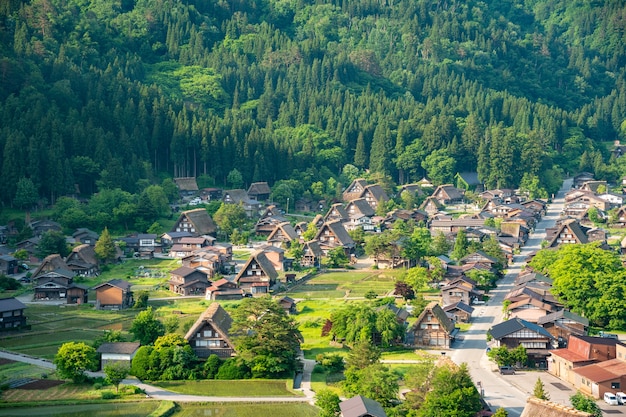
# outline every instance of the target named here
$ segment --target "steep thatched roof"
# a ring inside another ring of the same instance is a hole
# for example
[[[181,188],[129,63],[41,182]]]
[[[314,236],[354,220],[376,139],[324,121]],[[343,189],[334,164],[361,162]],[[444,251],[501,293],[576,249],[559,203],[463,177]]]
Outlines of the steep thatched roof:
[[[178,178],[175,178],[174,180],[177,186],[180,191],[198,191],[199,189],[195,177],[182,177]]]
[[[535,397],[528,397],[526,405],[520,417],[534,417],[538,416],[545,417],[592,417],[592,414],[577,410],[573,408],[560,404],[554,403],[549,401],[541,400]]]
[[[229,332],[232,324],[232,317],[223,309],[219,303],[212,303],[200,316],[185,335],[186,340],[191,340],[196,333],[203,328],[206,323],[211,324],[214,329],[226,340],[229,346],[234,346],[230,340]]]
[[[216,226],[212,219],[204,207],[196,209],[185,211],[180,214],[179,218],[176,222],[172,231],[172,233],[176,231],[176,226],[180,224],[185,219],[194,226],[196,236],[201,235],[210,235],[215,234],[216,230]]]

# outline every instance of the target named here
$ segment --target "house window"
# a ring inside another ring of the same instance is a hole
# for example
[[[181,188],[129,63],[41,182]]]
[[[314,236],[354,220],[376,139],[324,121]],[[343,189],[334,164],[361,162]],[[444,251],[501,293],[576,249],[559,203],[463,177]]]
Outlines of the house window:
[[[620,382],[611,382],[611,389],[620,389]]]
[[[429,314],[427,316],[427,321],[429,321],[429,322],[433,320],[433,316]]]
[[[205,330],[204,333],[204,337],[212,337],[212,331],[210,330]]]
[[[439,329],[439,324],[432,324],[431,327],[432,329],[437,330]]]
[[[420,329],[424,330],[425,328],[426,330],[428,325],[424,323],[421,323],[420,325]]]

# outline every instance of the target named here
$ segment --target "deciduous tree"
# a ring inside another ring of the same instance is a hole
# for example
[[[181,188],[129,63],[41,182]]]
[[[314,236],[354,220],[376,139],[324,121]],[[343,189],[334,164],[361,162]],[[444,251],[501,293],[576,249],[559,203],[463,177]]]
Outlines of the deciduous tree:
[[[95,371],[98,364],[96,350],[92,347],[82,342],[69,342],[62,345],[55,356],[54,362],[60,375],[64,378],[69,378],[76,382],[80,382],[84,380],[85,376],[85,371]]]
[[[129,331],[134,335],[136,340],[139,340],[142,345],[148,345],[154,343],[156,339],[165,334],[165,326],[157,319],[151,306],[138,314],[133,322]]]
[[[105,263],[110,262],[114,260],[116,256],[116,249],[115,245],[107,228],[105,227],[100,236],[94,248],[96,255],[101,261]]]

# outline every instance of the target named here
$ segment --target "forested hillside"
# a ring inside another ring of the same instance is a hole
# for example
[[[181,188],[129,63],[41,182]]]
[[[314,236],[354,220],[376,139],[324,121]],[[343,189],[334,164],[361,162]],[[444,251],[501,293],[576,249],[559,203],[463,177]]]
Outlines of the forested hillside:
[[[221,185],[234,167],[242,173],[244,182],[297,179],[302,192],[316,196],[333,191],[346,163],[397,184],[417,180],[426,174],[438,182],[449,182],[457,171],[477,171],[488,186],[508,187],[538,178],[548,190],[556,189],[563,174],[583,168],[609,178],[626,173],[607,165],[610,155],[604,143],[623,137],[626,129],[626,1],[450,0],[342,0],[3,0],[0,5],[0,197],[4,203],[12,203],[19,179],[30,178],[41,196],[50,201],[78,189],[86,196],[98,190],[118,188],[135,193],[164,176],[208,176]]]

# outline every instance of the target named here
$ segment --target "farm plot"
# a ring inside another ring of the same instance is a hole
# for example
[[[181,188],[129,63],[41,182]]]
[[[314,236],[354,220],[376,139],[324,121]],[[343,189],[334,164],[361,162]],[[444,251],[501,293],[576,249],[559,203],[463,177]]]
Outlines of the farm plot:
[[[391,292],[394,288],[395,282],[397,278],[403,271],[382,271],[368,272],[347,271],[343,272],[334,272],[325,274],[321,274],[312,278],[305,283],[296,286],[287,293],[291,298],[310,299],[328,299],[346,297],[362,297],[369,291],[375,291],[378,296],[384,296]]]

